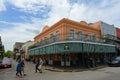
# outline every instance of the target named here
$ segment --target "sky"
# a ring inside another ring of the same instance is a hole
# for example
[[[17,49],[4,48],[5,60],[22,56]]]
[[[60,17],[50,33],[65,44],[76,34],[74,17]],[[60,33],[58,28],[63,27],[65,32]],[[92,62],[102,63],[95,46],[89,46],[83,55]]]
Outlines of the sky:
[[[117,27],[120,27],[120,0],[0,0],[0,35],[2,39],[2,43],[4,46],[6,51],[7,50],[13,50],[13,46],[15,43],[16,42],[25,42],[29,40],[34,40],[33,38],[42,31],[43,27],[46,25],[50,26],[57,22],[58,21],[63,18],[66,18],[77,21],[85,21],[89,23],[93,23],[99,21],[103,21],[109,24],[114,24],[116,28]]]

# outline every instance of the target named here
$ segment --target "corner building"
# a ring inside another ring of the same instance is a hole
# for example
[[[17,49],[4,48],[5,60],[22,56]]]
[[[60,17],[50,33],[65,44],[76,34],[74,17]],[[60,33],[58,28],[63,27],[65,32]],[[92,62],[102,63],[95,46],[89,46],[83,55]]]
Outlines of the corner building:
[[[45,60],[48,65],[59,66],[70,66],[87,67],[93,67],[93,66],[105,64],[105,61],[110,59],[112,54],[112,56],[114,56],[116,52],[115,47],[115,45],[109,44],[105,44],[101,34],[101,28],[97,27],[96,28],[96,24],[89,24],[84,21],[77,22],[64,18],[62,19],[50,27],[46,26],[43,29],[41,33],[34,37],[34,46],[33,44],[30,48],[29,46],[29,55],[35,58],[40,57],[41,57]]]

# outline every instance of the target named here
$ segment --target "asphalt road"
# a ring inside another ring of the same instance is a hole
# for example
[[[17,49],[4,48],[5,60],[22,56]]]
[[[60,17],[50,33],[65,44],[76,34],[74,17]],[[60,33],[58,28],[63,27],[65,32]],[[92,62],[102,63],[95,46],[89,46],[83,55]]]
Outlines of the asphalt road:
[[[44,70],[42,74],[38,73],[35,73],[34,69],[34,65],[31,63],[26,63],[25,66],[26,64],[25,73],[28,75],[21,78],[16,77],[15,75],[16,71],[15,72],[16,63],[17,62],[13,61],[12,60],[13,64],[12,68],[3,70],[4,71],[0,72],[0,80],[120,80],[120,67],[109,67],[103,68],[96,70],[91,71],[93,70],[91,70],[79,72],[56,72]]]

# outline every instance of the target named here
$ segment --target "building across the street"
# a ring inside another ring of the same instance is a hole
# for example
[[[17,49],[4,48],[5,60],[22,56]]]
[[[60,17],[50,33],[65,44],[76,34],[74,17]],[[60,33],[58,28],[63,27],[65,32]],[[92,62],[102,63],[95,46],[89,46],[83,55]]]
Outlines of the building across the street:
[[[21,53],[22,45],[25,43],[23,42],[16,42],[13,46],[13,58],[15,59],[19,59],[21,56],[20,57]]]
[[[62,19],[50,27],[49,26],[45,26],[40,34],[36,35],[34,38],[34,45],[30,46],[29,49],[29,55],[33,57],[34,58],[42,57],[46,62],[48,65],[61,66],[72,66],[87,67],[91,67],[99,65],[106,64],[104,63],[112,58],[110,57],[116,56],[116,45],[110,41],[108,43],[106,38],[110,37],[111,38],[109,39],[114,39],[107,35],[111,35],[116,37],[114,38],[117,39],[116,29],[114,26],[115,25],[110,25],[106,23],[101,21],[94,23],[90,23],[90,24],[84,21],[77,22],[66,18],[64,18]]]
[[[22,54],[24,58],[29,58],[28,49],[28,47],[34,44],[34,42],[29,40],[30,41],[25,42],[22,46],[22,48],[23,54]]]

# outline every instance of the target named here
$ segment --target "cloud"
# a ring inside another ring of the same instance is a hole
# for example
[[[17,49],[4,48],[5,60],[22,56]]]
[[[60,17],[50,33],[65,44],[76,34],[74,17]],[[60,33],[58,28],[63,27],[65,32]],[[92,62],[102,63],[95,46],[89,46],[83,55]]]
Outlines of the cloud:
[[[47,7],[46,3],[48,1],[46,0],[7,0],[7,2],[11,4],[22,11],[29,13],[37,14],[39,12],[44,12]]]
[[[25,30],[28,31],[31,33],[39,34],[41,32],[39,30],[27,29]]]
[[[5,11],[6,9],[5,5],[3,0],[0,0],[0,11]]]
[[[120,5],[120,1],[118,0],[110,0],[112,1],[106,0],[99,0],[101,1],[95,0],[91,0],[89,3],[89,0],[82,0],[84,1],[80,0],[7,0],[7,2],[13,5],[20,10],[26,12],[26,13],[39,14],[43,13],[46,19],[46,24],[51,25],[55,23],[57,21],[64,17],[79,21],[82,20],[86,20],[88,22],[92,22],[90,21],[94,22],[100,20],[106,21],[106,22],[114,24],[112,23],[115,23],[117,25],[118,25],[118,21],[117,22],[113,22],[119,19],[120,15],[119,17],[120,10],[119,9]],[[50,11],[47,11],[48,8],[50,8]],[[112,19],[109,17],[113,16],[115,17],[112,17]],[[114,16],[115,14],[117,16]],[[45,12],[47,13],[44,13]]]
[[[39,19],[35,18],[31,18],[32,20],[31,21],[33,22],[29,23],[14,23],[6,22],[4,21],[3,23],[13,26],[14,27],[2,29],[0,32],[0,36],[2,37],[3,46],[4,45],[6,50],[11,49],[9,50],[13,50],[12,47],[13,49],[13,44],[16,42],[25,42],[29,40],[33,40],[33,39],[39,32],[40,34],[40,30],[43,28],[40,26],[42,23]]]
[[[44,19],[40,18],[42,16],[32,16],[34,15],[28,16],[20,16],[20,18],[25,20],[28,23],[23,23],[17,22],[19,23],[12,22],[0,21],[0,25],[2,22],[2,26],[3,24],[7,24],[13,26],[12,28],[8,29],[2,29],[0,32],[0,33],[2,36],[3,43],[5,43],[6,49],[13,49],[10,47],[14,44],[13,43],[17,41],[22,42],[22,41],[24,42],[30,39],[34,40],[33,39],[33,37],[34,37],[38,34],[36,33],[40,33],[43,27],[46,25],[50,26],[54,24],[61,19],[65,17],[79,22],[79,21],[84,20],[88,22],[88,23],[95,22],[101,20],[110,24],[114,24],[117,26],[119,26],[120,17],[119,12],[120,14],[119,6],[120,8],[120,1],[118,0],[100,0],[98,3],[98,0],[90,0],[92,1],[88,3],[89,0],[75,0],[75,3],[74,0],[68,1],[70,0],[6,0],[5,4],[6,3],[8,3],[12,5],[16,8],[22,12],[22,11],[29,14],[30,13],[37,15],[38,14],[44,13],[45,18]],[[1,0],[0,5],[0,10],[4,10],[6,9],[3,0]],[[46,11],[48,10],[49,7],[50,9],[50,11]],[[73,4],[70,3],[73,2]],[[2,8],[1,6],[2,4]]]

